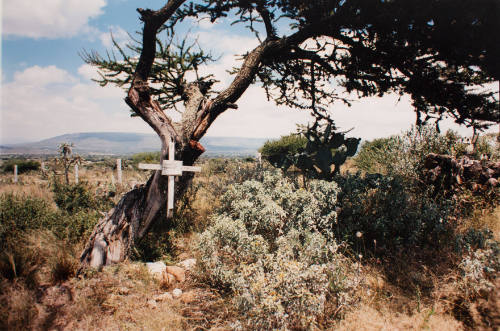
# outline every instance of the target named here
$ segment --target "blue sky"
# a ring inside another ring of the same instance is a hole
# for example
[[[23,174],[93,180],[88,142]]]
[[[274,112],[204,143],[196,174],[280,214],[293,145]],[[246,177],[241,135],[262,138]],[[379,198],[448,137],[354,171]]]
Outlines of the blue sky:
[[[154,132],[138,118],[130,118],[128,109],[123,100],[125,92],[115,87],[102,88],[90,80],[96,73],[95,69],[85,64],[78,55],[81,50],[95,50],[101,53],[111,48],[109,30],[121,44],[127,41],[127,32],[132,33],[141,29],[136,7],[156,9],[163,5],[165,1],[153,0],[132,1],[126,0],[2,0],[2,56],[0,133],[0,143],[13,143],[39,140],[66,133],[101,131],[130,132]],[[238,102],[239,110],[229,110],[218,118],[206,135],[213,136],[276,137],[295,131],[296,123],[307,123],[309,117],[306,113],[277,106],[267,101],[262,90],[256,86],[250,88]],[[390,95],[383,98],[371,98],[357,102],[349,109],[341,104],[335,107],[334,118],[339,126],[344,129],[354,128],[353,135],[368,139],[396,134],[410,127],[416,121],[408,98],[400,99]],[[220,81],[220,89],[229,82],[230,76],[224,71],[239,63],[233,54],[241,54],[256,45],[256,39],[240,27],[229,26],[228,20],[214,26],[205,20],[200,23],[190,19],[184,23],[178,36],[190,30],[191,35],[197,36],[201,47],[212,49],[212,53],[220,57],[219,61],[208,66],[203,70],[215,74]],[[459,129],[449,123],[443,123],[442,127]],[[469,135],[471,130],[460,128],[460,133]]]

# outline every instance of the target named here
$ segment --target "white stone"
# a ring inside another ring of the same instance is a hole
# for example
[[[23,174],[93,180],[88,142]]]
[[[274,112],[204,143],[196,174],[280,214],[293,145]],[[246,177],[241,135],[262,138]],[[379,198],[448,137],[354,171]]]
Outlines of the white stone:
[[[166,267],[165,263],[159,261],[157,262],[147,262],[146,264],[146,268],[147,266],[149,272],[156,278],[157,278],[161,279],[163,276],[164,271],[165,273]]]
[[[178,288],[177,288],[173,290],[172,293],[173,297],[176,298],[180,297],[182,294],[182,290]]]
[[[196,259],[192,258],[191,259],[187,259],[177,264],[182,267],[186,270],[191,270],[196,264]]]

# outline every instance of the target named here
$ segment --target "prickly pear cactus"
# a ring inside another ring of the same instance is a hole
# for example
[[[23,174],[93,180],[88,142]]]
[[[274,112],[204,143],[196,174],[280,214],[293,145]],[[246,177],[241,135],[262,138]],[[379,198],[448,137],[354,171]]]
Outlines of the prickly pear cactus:
[[[302,130],[302,134],[306,137],[308,141],[304,150],[295,157],[296,161],[294,165],[303,171],[315,178],[326,179],[330,179],[340,171],[340,166],[345,163],[347,157],[355,156],[360,140],[357,138],[346,138],[344,133],[340,132],[336,132],[333,124],[329,123],[325,125],[320,125],[317,123],[312,127],[308,127]]]
[[[317,122],[312,126],[299,128],[299,134],[307,139],[303,147],[296,149],[296,152],[290,153],[290,149],[281,153],[277,151],[271,155],[266,156],[272,165],[285,171],[293,165],[301,170],[307,177],[312,178],[330,180],[340,171],[340,166],[345,163],[347,157],[355,156],[360,140],[357,138],[346,138],[344,132],[337,132],[333,123],[322,124]],[[290,139],[288,135],[286,138]]]

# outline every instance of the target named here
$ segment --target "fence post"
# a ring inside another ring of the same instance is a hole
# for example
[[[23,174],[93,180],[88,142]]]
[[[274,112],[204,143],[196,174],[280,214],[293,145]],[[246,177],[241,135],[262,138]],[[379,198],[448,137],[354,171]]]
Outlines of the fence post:
[[[18,165],[14,165],[14,183],[17,183],[18,181]]]
[[[122,184],[122,174],[121,159],[117,159],[116,161],[117,167],[117,182],[120,184]]]
[[[78,164],[75,164],[74,167],[75,180],[75,184],[78,184],[79,182],[79,174],[78,170],[79,172]]]
[[[257,152],[256,155],[257,162],[259,167],[261,166],[262,162],[262,154],[259,152]]]

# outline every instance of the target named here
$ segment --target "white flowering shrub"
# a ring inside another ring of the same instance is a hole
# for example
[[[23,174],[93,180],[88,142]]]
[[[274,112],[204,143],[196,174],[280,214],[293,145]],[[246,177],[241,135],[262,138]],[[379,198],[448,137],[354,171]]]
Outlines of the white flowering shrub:
[[[494,243],[482,249],[475,250],[464,256],[459,266],[462,273],[461,283],[459,284],[461,288],[468,297],[484,294],[494,289],[494,285],[492,281],[497,273],[500,272],[500,251],[498,244]]]
[[[335,206],[338,188],[334,182],[311,181],[309,190],[297,188],[277,171],[264,174],[262,182],[252,180],[231,187],[222,198],[222,207],[213,217],[213,225],[200,235],[198,249],[202,273],[212,285],[232,291],[235,305],[247,319],[241,323],[250,328],[263,330],[296,328],[309,329],[317,326],[317,319],[324,314],[327,295],[346,298],[345,292],[356,283],[349,280],[347,260],[339,254],[332,230],[336,221]]]

